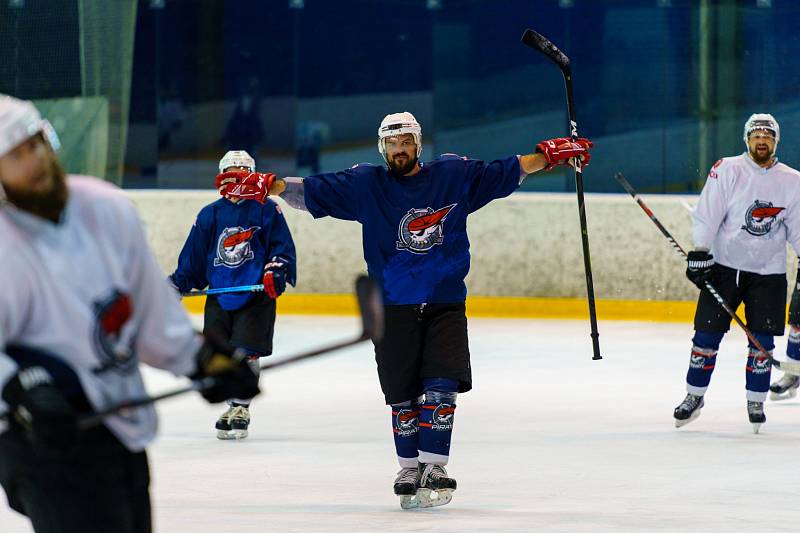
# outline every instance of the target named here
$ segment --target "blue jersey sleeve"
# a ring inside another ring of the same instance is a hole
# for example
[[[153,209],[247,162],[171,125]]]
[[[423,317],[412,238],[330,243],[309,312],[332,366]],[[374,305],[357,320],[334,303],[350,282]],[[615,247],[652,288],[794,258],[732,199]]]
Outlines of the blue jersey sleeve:
[[[467,170],[467,194],[470,204],[470,213],[483,207],[491,201],[508,196],[520,186],[521,180],[521,172],[519,160],[515,155],[506,158],[489,162],[474,160],[466,160]]]
[[[358,165],[353,168],[338,172],[313,175],[304,179],[304,189],[305,203],[308,210],[316,219],[327,216],[345,220],[360,220],[360,200],[364,192],[365,177],[376,167],[370,165]]]
[[[286,282],[295,287],[297,274],[296,265],[296,255],[295,246],[288,225],[282,212],[279,206],[270,201],[273,205],[271,228],[268,242],[266,248],[268,250],[267,261],[270,261],[273,257],[277,256],[284,260],[287,264],[287,273]]]
[[[180,253],[176,270],[170,277],[181,293],[188,292],[193,289],[203,289],[209,285],[206,276],[206,255],[209,248],[209,231],[203,225],[209,217],[204,209],[200,213],[195,221]]]

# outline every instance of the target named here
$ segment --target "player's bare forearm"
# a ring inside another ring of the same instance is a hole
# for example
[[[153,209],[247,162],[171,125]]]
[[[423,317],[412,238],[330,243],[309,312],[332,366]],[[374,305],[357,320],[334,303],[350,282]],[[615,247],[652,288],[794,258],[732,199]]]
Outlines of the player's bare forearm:
[[[534,153],[530,154],[519,156],[520,166],[522,170],[525,174],[531,174],[543,169],[547,166],[547,161],[544,155],[540,153]]]
[[[283,179],[276,179],[268,191],[271,196],[280,196],[289,205],[294,208],[306,211],[307,209],[305,205],[303,178],[297,177],[287,177]]]

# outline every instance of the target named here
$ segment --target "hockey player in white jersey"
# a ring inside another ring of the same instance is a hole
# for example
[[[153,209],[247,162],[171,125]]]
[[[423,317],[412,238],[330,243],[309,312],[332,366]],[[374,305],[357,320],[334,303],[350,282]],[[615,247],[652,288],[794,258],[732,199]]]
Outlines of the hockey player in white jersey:
[[[156,433],[156,416],[152,405],[129,409],[88,430],[78,430],[78,419],[146,393],[138,367],[140,362],[193,378],[213,376],[215,385],[203,392],[208,401],[220,402],[230,397],[251,397],[258,392],[257,377],[242,355],[222,343],[210,342],[197,334],[147,246],[142,225],[132,204],[116,188],[95,178],[65,175],[55,154],[53,131],[31,103],[0,94],[0,279],[4,281],[0,297],[0,478],[10,506],[29,517],[36,532],[150,532],[149,469],[144,449]]]
[[[779,124],[770,114],[753,114],[745,123],[743,137],[747,150],[741,155],[718,160],[710,171],[693,216],[694,250],[688,254],[687,277],[701,289],[694,321],[695,332],[687,377],[687,395],[673,413],[678,428],[699,417],[714,367],[720,342],[729,328],[731,318],[704,287],[708,280],[733,310],[744,302],[747,327],[770,353],[774,348],[774,335],[783,335],[786,306],[786,243],[791,244],[795,252],[800,252],[800,173],[777,160],[776,149],[780,139]],[[771,364],[751,343],[747,357],[746,374],[747,414],[756,434],[766,419],[763,407],[769,387]]]

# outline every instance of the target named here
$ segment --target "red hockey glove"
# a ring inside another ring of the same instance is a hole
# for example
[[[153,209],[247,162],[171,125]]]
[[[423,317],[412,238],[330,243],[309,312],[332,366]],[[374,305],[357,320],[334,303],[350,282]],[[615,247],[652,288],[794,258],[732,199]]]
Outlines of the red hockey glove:
[[[583,166],[588,166],[591,156],[588,150],[593,147],[593,142],[585,138],[579,138],[574,142],[568,137],[564,137],[546,140],[538,143],[534,152],[544,154],[548,165],[543,170],[548,170],[557,165],[568,164],[570,159],[575,157],[579,157]]]
[[[228,196],[243,199],[253,199],[264,205],[269,194],[269,190],[276,178],[276,174],[242,171],[231,171],[222,173],[216,176],[215,185],[222,196]]]
[[[271,259],[265,266],[263,279],[264,291],[270,298],[275,299],[279,297],[284,291],[286,287],[286,277],[288,264],[280,258],[276,256]]]

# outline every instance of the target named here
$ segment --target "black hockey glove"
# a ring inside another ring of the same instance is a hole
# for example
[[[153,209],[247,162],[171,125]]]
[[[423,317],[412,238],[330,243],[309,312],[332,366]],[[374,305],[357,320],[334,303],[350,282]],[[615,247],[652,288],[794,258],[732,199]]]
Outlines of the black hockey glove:
[[[689,280],[702,290],[705,289],[705,282],[711,282],[713,277],[712,268],[714,264],[713,255],[705,251],[689,251],[687,259],[687,266],[686,275]]]
[[[197,364],[197,370],[191,379],[199,379],[210,377],[214,378],[214,384],[200,392],[209,403],[217,403],[234,398],[249,399],[259,394],[258,379],[258,374],[248,362],[248,357],[243,351],[234,349],[230,344],[207,333],[206,340],[196,356]]]
[[[2,391],[2,398],[9,405],[12,426],[20,427],[32,444],[45,446],[51,449],[64,452],[72,449],[77,443],[78,434],[77,413],[55,384],[53,378],[45,368],[38,366],[22,369],[7,382]]]

